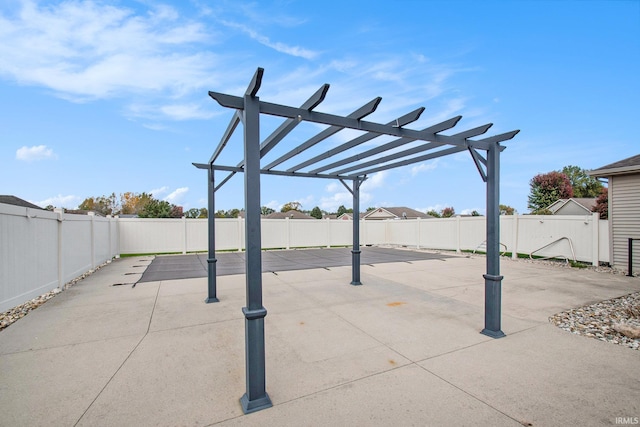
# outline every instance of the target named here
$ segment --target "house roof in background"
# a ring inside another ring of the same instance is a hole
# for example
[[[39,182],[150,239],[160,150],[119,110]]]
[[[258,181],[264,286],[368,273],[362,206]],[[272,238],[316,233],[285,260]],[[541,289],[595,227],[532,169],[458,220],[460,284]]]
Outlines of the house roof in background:
[[[554,214],[556,212],[569,203],[574,203],[585,209],[586,211],[591,212],[593,207],[596,205],[596,198],[571,198],[567,199],[559,199],[555,202],[549,205],[547,209],[551,210]]]
[[[381,209],[382,210],[387,212],[393,216],[397,218],[403,218],[405,213],[406,218],[419,218],[430,219],[434,217],[425,213],[406,207],[381,207],[370,211],[365,213],[365,218],[377,212],[379,213]]]
[[[39,209],[44,210],[41,207],[12,195],[0,195],[0,203],[30,208],[35,209]]]
[[[615,162],[593,170],[587,172],[590,176],[599,177],[605,177],[611,175],[616,175],[623,174],[640,172],[640,154]]]
[[[296,219],[317,219],[313,217],[303,213],[296,210],[291,210],[286,212],[274,212],[268,215],[264,216],[264,218],[269,219],[283,219],[287,218]]]

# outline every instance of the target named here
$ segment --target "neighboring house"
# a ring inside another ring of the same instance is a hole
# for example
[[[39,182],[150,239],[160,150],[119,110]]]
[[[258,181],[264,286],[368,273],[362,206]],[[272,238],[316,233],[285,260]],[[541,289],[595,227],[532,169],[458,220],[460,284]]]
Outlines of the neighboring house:
[[[12,195],[0,195],[0,203],[17,206],[43,210],[41,207]]]
[[[264,216],[265,219],[283,219],[287,218],[294,219],[309,219],[316,220],[316,218],[303,213],[296,210],[291,210],[286,212],[274,212],[268,215]]]
[[[588,172],[590,176],[598,178],[606,178],[608,182],[608,210],[610,242],[610,259],[613,266],[620,269],[628,269],[628,238],[640,239],[640,154],[635,156],[616,162]],[[640,240],[633,242],[633,270],[640,270]]]
[[[352,220],[353,218],[353,213],[344,213],[336,218],[336,219],[341,220]],[[361,213],[363,212],[359,213],[359,218],[361,219],[365,218],[363,217],[368,213]]]
[[[419,218],[424,219],[434,219],[432,216],[407,207],[380,207],[366,213],[364,217],[365,220],[375,220],[398,219],[415,219]]]
[[[560,199],[546,208],[556,215],[592,215],[592,209],[596,204],[596,198],[570,198],[568,199]]]
[[[329,219],[333,220],[338,219],[338,218],[337,214],[323,214],[322,219]]]
[[[84,215],[88,215],[92,212],[95,216],[104,217],[105,217],[105,215],[99,212],[94,211],[90,210],[74,209],[64,209],[64,213],[71,214]],[[136,215],[132,217],[137,217],[137,215]],[[124,216],[119,216],[122,217]]]

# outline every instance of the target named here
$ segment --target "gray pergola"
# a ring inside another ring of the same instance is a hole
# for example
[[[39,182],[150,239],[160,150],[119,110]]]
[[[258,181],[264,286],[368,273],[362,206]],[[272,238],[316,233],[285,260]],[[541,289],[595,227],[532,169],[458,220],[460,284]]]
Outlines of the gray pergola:
[[[369,174],[416,163],[468,150],[486,186],[486,231],[487,247],[485,283],[485,324],[481,333],[493,338],[505,337],[501,329],[501,281],[499,255],[499,186],[500,152],[506,148],[499,143],[513,138],[519,130],[481,139],[469,139],[486,133],[493,124],[488,124],[451,135],[442,135],[441,132],[452,129],[462,117],[458,116],[421,130],[408,129],[404,127],[418,119],[425,108],[420,108],[384,124],[365,121],[365,117],[375,111],[381,100],[376,98],[347,116],[340,116],[314,111],[323,100],[329,88],[327,83],[298,108],[261,101],[257,95],[261,83],[264,69],[258,68],[243,97],[239,97],[210,91],[209,95],[223,107],[234,109],[234,114],[218,145],[207,164],[193,163],[197,168],[208,170],[208,292],[207,303],[218,302],[216,285],[215,230],[215,192],[237,173],[244,173],[246,261],[246,306],[242,310],[245,316],[246,392],[240,400],[244,412],[249,413],[272,406],[266,391],[264,321],[267,312],[262,303],[262,285],[260,191],[260,174],[339,180],[353,196],[353,216],[352,285],[360,285],[359,201],[360,187]],[[266,165],[261,167],[261,160],[299,124],[304,121],[328,125],[325,129]],[[240,122],[244,129],[244,159],[235,166],[217,165],[216,161]],[[344,129],[352,129],[363,132],[360,136],[305,160],[300,159],[303,152]],[[284,118],[282,124],[261,142],[260,136],[260,114]],[[384,135],[397,138],[391,141],[350,156],[343,156],[345,151]],[[230,173],[216,186],[214,176],[216,171],[225,171]],[[406,149],[401,149],[404,145],[416,142],[425,143]],[[294,164],[288,167],[280,167],[287,160]]]

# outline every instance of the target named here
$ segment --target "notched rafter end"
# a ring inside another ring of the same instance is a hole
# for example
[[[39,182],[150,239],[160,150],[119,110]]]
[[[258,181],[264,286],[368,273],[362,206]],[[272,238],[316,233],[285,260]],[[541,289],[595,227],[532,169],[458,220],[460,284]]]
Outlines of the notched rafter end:
[[[254,97],[257,93],[260,88],[264,72],[264,68],[258,67],[245,93],[245,95],[250,95],[248,96]]]

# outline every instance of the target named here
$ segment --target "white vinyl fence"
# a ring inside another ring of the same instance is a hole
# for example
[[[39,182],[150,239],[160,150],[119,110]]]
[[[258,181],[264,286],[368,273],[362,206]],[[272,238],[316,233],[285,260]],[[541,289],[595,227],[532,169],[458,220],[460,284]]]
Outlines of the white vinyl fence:
[[[207,219],[162,219],[114,218],[56,213],[0,204],[0,312],[58,287],[119,254],[180,253],[208,251]],[[527,215],[501,216],[501,246],[503,252],[520,253],[551,257],[562,257],[590,263],[609,262],[609,241],[607,220],[598,220],[597,214],[582,216],[543,216]],[[471,250],[485,251],[485,217],[457,217],[442,219],[360,221],[360,245],[391,245],[455,251]],[[266,249],[280,248],[350,246],[352,242],[352,222],[339,220],[282,220],[262,220],[262,247]],[[244,219],[216,219],[216,250],[244,250]]]
[[[90,215],[74,215],[0,204],[0,311],[4,311],[56,288],[61,288],[68,282],[118,255],[118,224],[116,218],[107,218]]]
[[[501,247],[503,252],[520,253],[546,257],[564,257],[594,264],[609,262],[609,242],[607,221],[599,220],[596,214],[583,216],[548,216],[526,215],[501,216]],[[406,220],[360,221],[360,245],[381,245],[386,244],[421,248],[459,251],[466,250],[485,251],[485,217],[457,217],[453,218]],[[208,250],[207,219],[150,219],[128,218],[119,220],[120,236],[120,253],[126,254],[141,253],[184,253]],[[262,221],[262,248],[267,249],[282,248],[348,246],[352,243],[352,221],[324,220],[269,219]],[[245,245],[244,219],[216,219],[216,251],[243,250]]]

